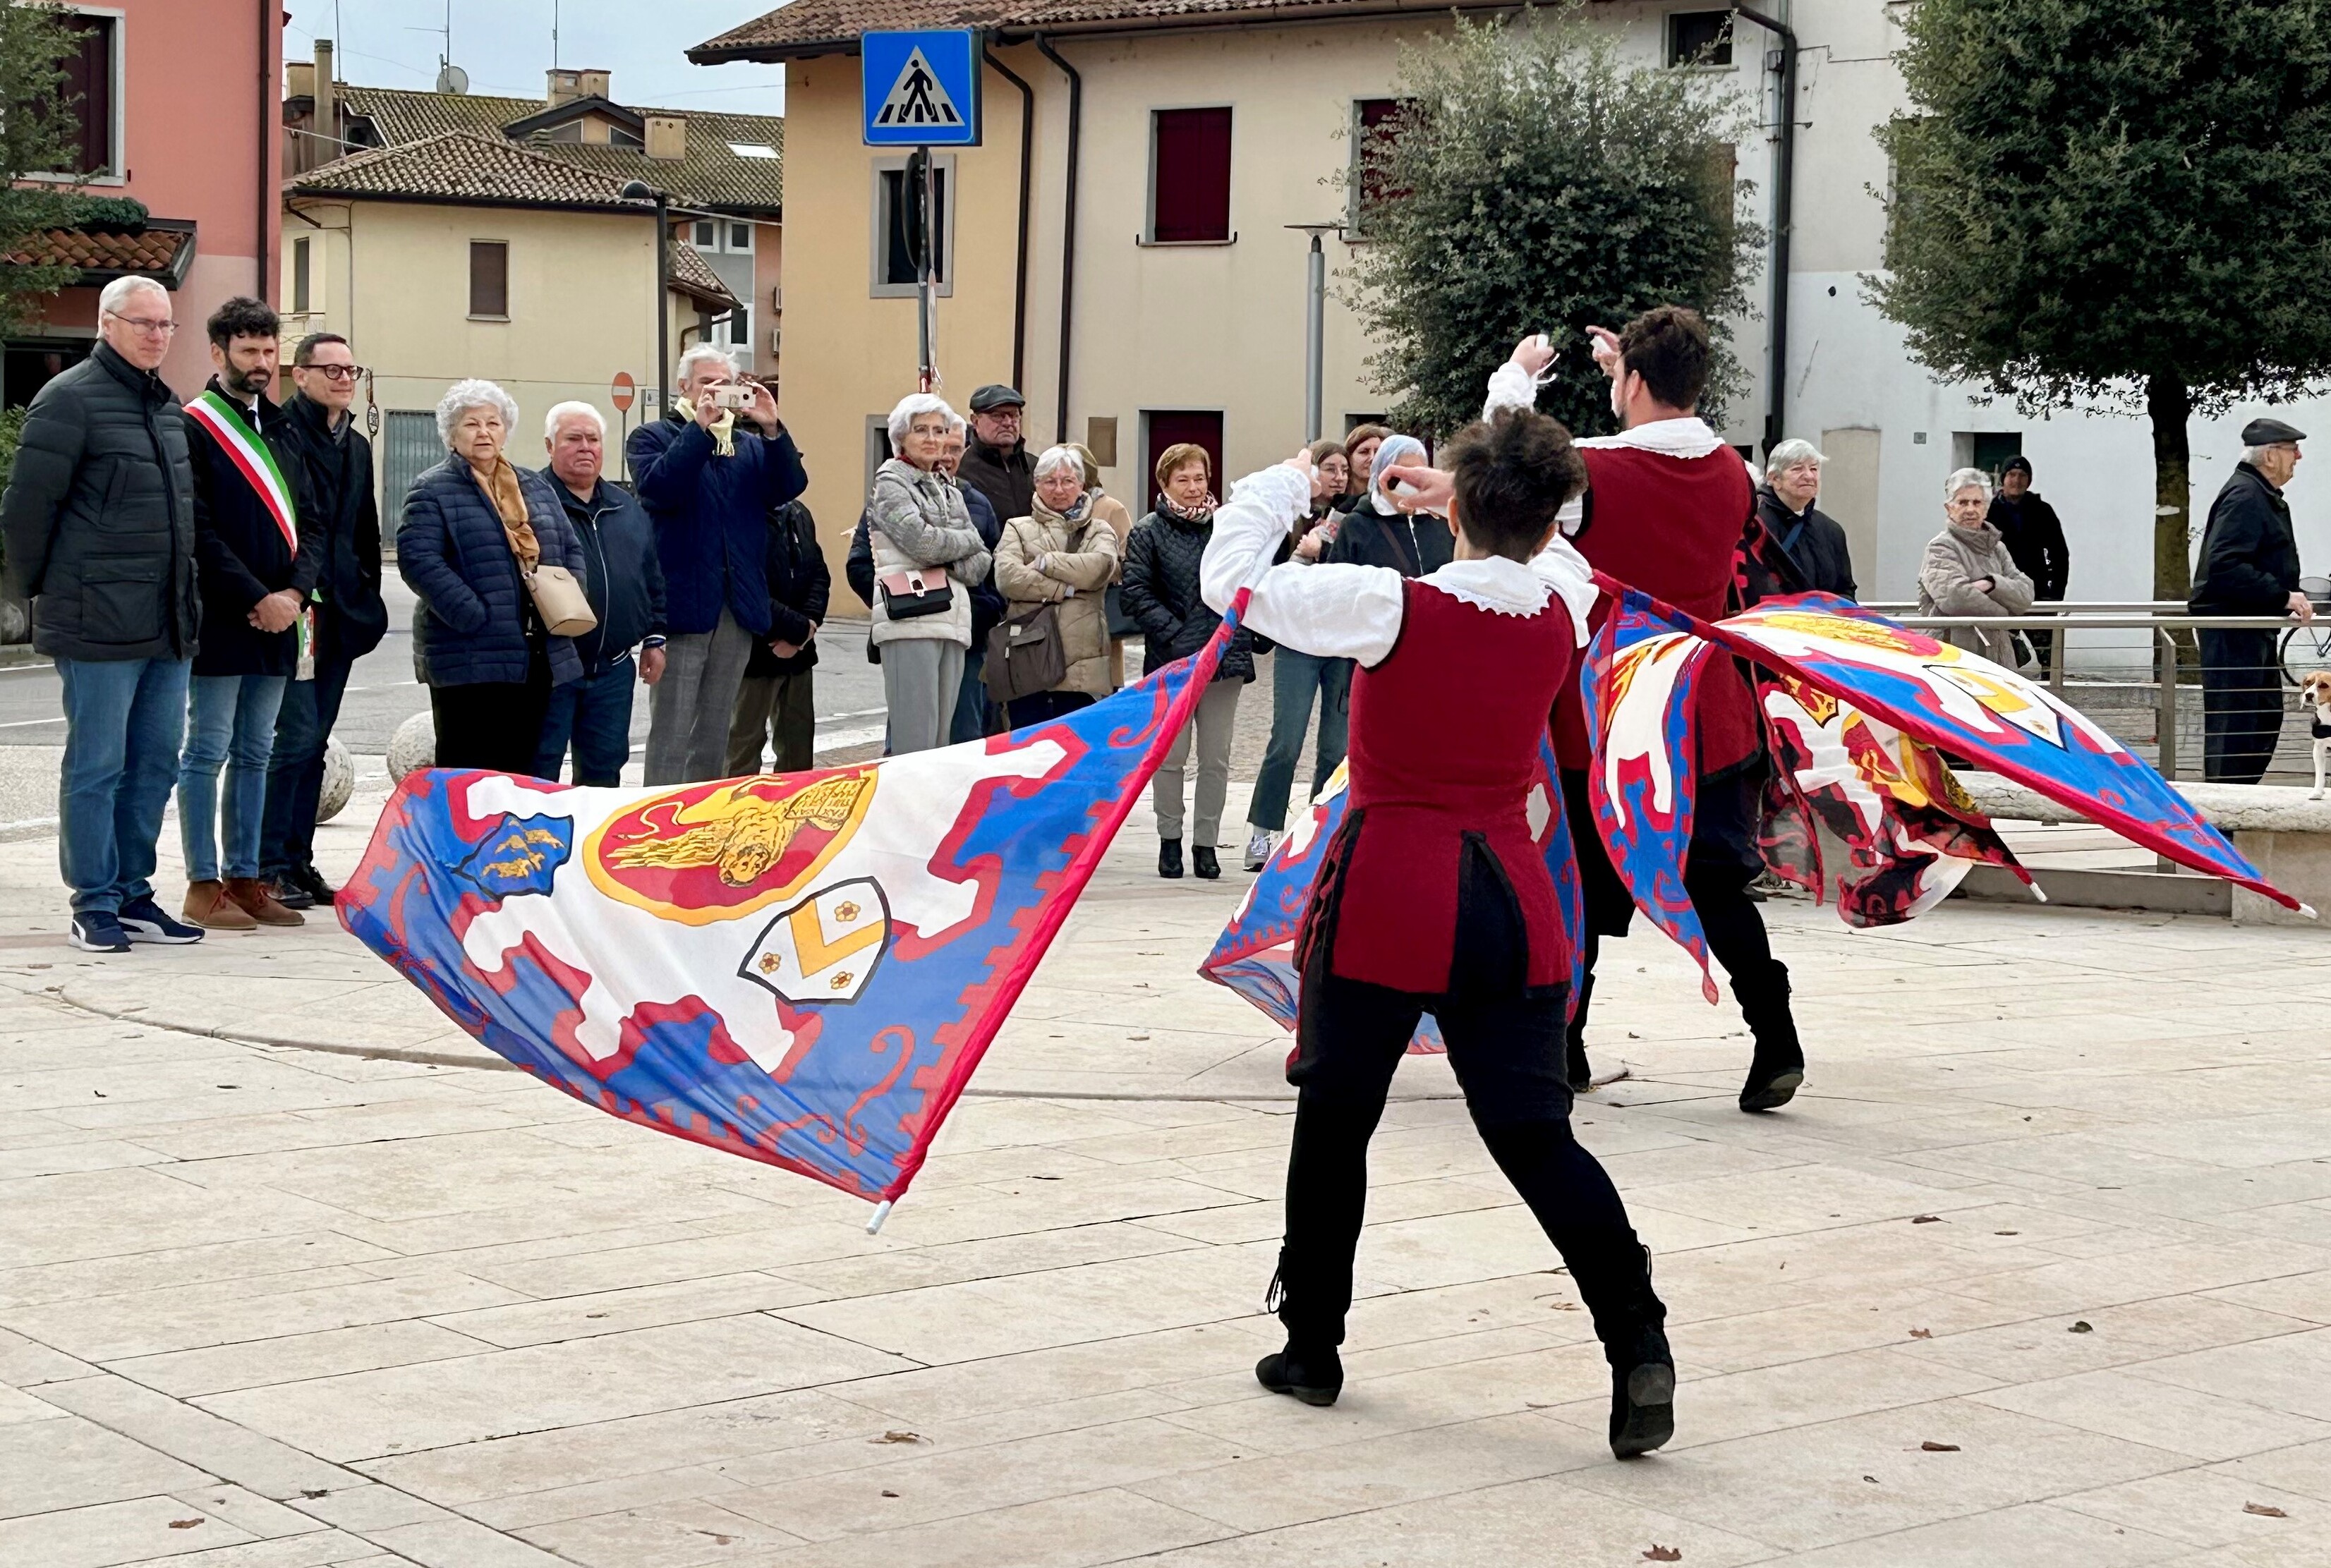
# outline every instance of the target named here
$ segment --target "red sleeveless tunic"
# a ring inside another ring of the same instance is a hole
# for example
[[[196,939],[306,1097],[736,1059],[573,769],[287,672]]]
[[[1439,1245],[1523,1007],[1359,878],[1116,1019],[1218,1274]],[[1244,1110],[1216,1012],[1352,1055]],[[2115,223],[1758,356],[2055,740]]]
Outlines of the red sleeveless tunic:
[[[1527,803],[1549,710],[1558,691],[1570,683],[1577,655],[1570,613],[1556,595],[1535,616],[1508,615],[1479,608],[1416,580],[1403,584],[1403,620],[1397,642],[1382,662],[1354,673],[1350,702],[1348,813],[1323,862],[1298,941],[1298,965],[1308,974],[1324,940],[1333,974],[1423,995],[1448,992],[1459,921],[1458,893],[1467,840],[1477,835],[1512,889],[1527,931],[1530,987],[1567,983],[1573,964],[1549,873],[1530,832]]]

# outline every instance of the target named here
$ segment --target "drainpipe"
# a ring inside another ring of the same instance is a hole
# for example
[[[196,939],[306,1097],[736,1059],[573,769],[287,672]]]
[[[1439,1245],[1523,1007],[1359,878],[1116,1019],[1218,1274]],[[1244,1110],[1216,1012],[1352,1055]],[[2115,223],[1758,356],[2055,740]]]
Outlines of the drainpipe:
[[[1081,79],[1074,67],[1053,49],[1048,40],[1040,33],[1032,39],[1039,52],[1060,69],[1068,80],[1070,91],[1066,160],[1064,233],[1062,242],[1062,266],[1056,443],[1066,443],[1069,433],[1070,390],[1077,202],[1081,117]]]
[[[1774,178],[1773,280],[1771,292],[1770,391],[1765,438],[1766,456],[1784,436],[1784,416],[1791,230],[1793,216],[1793,181],[1798,42],[1792,29],[1755,9],[1737,5],[1736,14],[1774,34],[1780,40],[1779,90],[1779,127]]]
[[[273,65],[270,30],[281,27],[281,0],[259,0],[257,10],[258,33],[258,91],[256,185],[257,189],[255,242],[257,280],[256,296],[263,304],[270,300],[271,256],[271,219],[281,195],[271,172],[280,119],[279,80]]]
[[[1018,391],[1024,384],[1024,359],[1035,101],[1032,86],[982,46],[984,62],[1016,87],[1023,97],[1020,155],[1012,385]]]

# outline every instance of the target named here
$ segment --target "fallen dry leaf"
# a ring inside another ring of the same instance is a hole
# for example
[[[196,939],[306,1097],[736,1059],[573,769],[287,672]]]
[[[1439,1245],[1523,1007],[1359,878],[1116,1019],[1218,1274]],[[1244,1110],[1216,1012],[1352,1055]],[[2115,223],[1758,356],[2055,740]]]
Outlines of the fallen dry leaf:
[[[885,1489],[880,1492],[880,1496],[887,1498],[896,1498],[900,1495],[895,1491]]]
[[[880,1437],[870,1441],[878,1444],[911,1444],[924,1441],[920,1435],[910,1430],[889,1430]]]
[[[175,1530],[189,1529],[202,1525],[206,1522],[202,1516],[170,1521],[168,1527]]]
[[[2279,1507],[2253,1502],[2246,1502],[2242,1510],[2247,1514],[2275,1518],[2286,1518],[2289,1516],[2285,1510]]]
[[[303,1498],[312,1499],[320,1498],[328,1495],[328,1489],[318,1488],[301,1488],[301,1495]]]
[[[715,1544],[723,1545],[733,1544],[735,1536],[699,1528],[693,1533],[709,1536]]]
[[[1997,1236],[2010,1237],[2020,1235],[2020,1231],[2012,1230],[1999,1230],[1993,1233]]]
[[[2066,1332],[2077,1334],[2086,1334],[2093,1332],[2092,1326],[2085,1320],[2078,1320],[2069,1326]]]
[[[1916,1224],[1922,1224],[1941,1222],[1939,1216],[1929,1214],[1919,1214],[1912,1217],[1911,1223]]]
[[[1930,1440],[1921,1442],[1920,1448],[1923,1452],[1953,1452],[1961,1451],[1959,1445],[1945,1443]]]
[[[1930,1329],[1922,1327],[1914,1327],[1909,1330],[1909,1336],[1916,1339],[1931,1339],[1933,1336]]]
[[[1655,1544],[1641,1554],[1645,1560],[1659,1562],[1679,1562],[1682,1554],[1679,1548]]]
[[[1871,1484],[1878,1484],[1878,1478],[1873,1475],[1865,1474],[1861,1478],[1866,1482]]]

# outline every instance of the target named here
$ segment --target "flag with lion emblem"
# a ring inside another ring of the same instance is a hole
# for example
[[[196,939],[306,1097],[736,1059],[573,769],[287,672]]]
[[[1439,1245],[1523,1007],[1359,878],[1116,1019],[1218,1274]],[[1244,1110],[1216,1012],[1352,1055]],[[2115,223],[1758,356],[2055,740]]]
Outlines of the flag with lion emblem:
[[[428,770],[406,778],[387,803],[363,862],[337,903],[342,923],[489,1049],[609,1114],[888,1202],[907,1190],[936,1135],[1109,842],[1204,689],[1238,619],[1235,610],[1205,650],[1075,714],[977,742],[850,766],[660,788],[584,788],[482,771]]]

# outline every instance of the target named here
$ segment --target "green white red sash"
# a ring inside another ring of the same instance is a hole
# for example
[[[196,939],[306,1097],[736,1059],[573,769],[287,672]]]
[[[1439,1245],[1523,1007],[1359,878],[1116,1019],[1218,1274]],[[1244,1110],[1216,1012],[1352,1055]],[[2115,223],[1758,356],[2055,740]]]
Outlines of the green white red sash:
[[[276,523],[290,550],[297,555],[298,544],[295,512],[289,487],[269,447],[245,422],[245,413],[214,390],[206,390],[185,406],[186,413],[209,432],[237,467]]]

